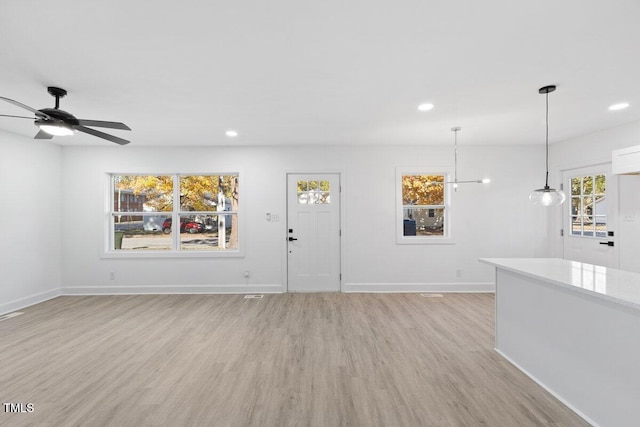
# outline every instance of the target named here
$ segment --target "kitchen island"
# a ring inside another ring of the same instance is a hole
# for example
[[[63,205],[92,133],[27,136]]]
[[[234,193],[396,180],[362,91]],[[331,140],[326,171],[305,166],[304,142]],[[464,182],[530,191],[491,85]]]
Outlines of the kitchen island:
[[[496,267],[496,329],[495,348],[504,357],[594,426],[611,427],[640,426],[640,274],[560,259],[518,258],[487,258],[480,261]]]

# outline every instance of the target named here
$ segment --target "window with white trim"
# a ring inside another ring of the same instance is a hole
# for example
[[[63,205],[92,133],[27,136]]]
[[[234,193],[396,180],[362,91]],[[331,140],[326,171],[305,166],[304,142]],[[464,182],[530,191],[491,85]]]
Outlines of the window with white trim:
[[[193,175],[189,174],[167,174],[151,175],[129,174],[109,174],[110,192],[109,227],[110,233],[109,252],[126,253],[170,253],[174,252],[187,253],[204,253],[237,252],[239,248],[238,206],[239,196],[239,175],[234,173]]]
[[[434,243],[443,242],[449,238],[449,207],[446,180],[447,182],[447,173],[443,172],[415,170],[402,170],[397,171],[397,207],[398,211],[397,238],[397,243]]]

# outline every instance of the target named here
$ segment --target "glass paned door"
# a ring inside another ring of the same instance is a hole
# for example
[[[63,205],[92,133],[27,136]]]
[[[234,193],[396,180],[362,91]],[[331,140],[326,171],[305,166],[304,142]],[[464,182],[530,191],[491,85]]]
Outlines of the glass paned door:
[[[564,171],[563,178],[564,188],[568,196],[568,203],[562,204],[564,225],[563,242],[563,257],[566,259],[615,268],[618,266],[618,256],[616,242],[617,206],[617,178],[610,173],[610,164],[573,169]]]

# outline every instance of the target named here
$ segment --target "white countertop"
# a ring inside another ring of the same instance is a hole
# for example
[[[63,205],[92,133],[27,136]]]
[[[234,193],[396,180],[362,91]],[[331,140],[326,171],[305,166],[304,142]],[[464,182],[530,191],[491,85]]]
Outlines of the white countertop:
[[[555,258],[481,258],[481,262],[524,275],[532,278],[539,279],[568,288],[574,289],[594,296],[640,310],[640,273],[636,273],[578,262]]]

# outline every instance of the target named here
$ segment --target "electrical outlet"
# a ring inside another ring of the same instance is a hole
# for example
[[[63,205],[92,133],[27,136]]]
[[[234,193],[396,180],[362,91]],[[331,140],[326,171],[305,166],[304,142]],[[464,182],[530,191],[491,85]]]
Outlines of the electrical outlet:
[[[111,280],[115,280],[115,272],[110,272],[109,275],[109,279]]]
[[[271,217],[271,221],[274,222],[278,222],[280,221],[280,217],[279,214],[273,214],[272,212]]]
[[[244,276],[245,278],[249,278],[250,277],[250,273],[249,270],[245,270],[244,272]]]
[[[463,270],[461,269],[457,269],[456,272],[456,277],[461,278],[463,273]]]

